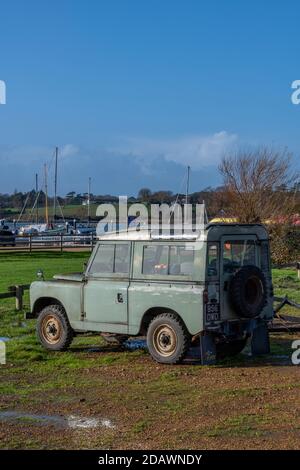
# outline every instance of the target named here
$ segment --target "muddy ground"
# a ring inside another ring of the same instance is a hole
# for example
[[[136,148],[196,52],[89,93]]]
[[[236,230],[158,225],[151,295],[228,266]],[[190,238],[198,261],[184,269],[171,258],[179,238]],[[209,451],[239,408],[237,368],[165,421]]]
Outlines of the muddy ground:
[[[145,351],[128,352],[105,344],[96,336],[76,338],[70,352],[46,354],[36,346],[34,337],[24,345],[23,360],[19,353],[13,362],[13,349],[10,354],[8,364],[0,368],[0,448],[7,449],[31,448],[36,449],[300,449],[300,368],[291,364],[291,341],[297,339],[300,335],[277,334],[271,337],[272,354],[263,358],[252,358],[247,349],[234,359],[212,367],[187,364],[176,366],[164,366],[154,363]],[[29,356],[32,364],[27,364]],[[21,362],[27,358],[26,365]]]
[[[35,320],[25,321],[23,313],[15,313],[13,299],[0,301],[0,336],[7,336],[7,365],[0,365],[0,448],[9,449],[300,449],[300,366],[291,365],[292,339],[300,339],[300,334],[273,334],[271,338],[271,352],[269,356],[255,359],[249,356],[249,348],[235,358],[211,367],[187,364],[176,366],[164,366],[154,363],[145,351],[128,352],[105,345],[99,336],[77,336],[68,352],[51,353],[44,350],[35,338]],[[49,280],[54,273],[79,271],[90,254],[80,253],[42,253],[0,254],[0,292],[6,292],[10,285],[29,283],[35,278],[37,269],[42,268]],[[272,271],[276,295],[289,297],[300,303],[300,286],[296,270],[278,269]],[[284,313],[296,314],[300,312],[285,306]],[[28,293],[26,293],[24,308],[29,310]]]

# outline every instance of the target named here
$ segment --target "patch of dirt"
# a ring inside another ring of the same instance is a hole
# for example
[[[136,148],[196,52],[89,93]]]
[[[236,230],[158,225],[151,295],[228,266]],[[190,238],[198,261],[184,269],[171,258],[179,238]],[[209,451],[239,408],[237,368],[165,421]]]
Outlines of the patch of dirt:
[[[1,370],[6,381],[16,384],[14,391],[1,393],[0,406],[2,411],[17,411],[23,414],[23,420],[0,420],[0,448],[73,449],[259,449],[300,449],[300,367],[291,365],[286,347],[296,336],[274,337],[272,343],[273,355],[257,359],[242,355],[231,361],[213,367],[194,365],[164,366],[157,364],[142,350],[131,353],[120,352],[114,347],[94,350],[87,346],[81,353],[74,351],[74,355],[97,361],[93,365],[74,370],[66,369],[57,371],[57,386],[51,386],[51,377],[47,377],[40,368],[36,372],[34,367],[21,371],[8,366]],[[31,415],[64,416],[84,417],[91,422],[105,418],[116,426],[75,427],[62,427],[57,433],[57,422],[43,422],[43,432]],[[25,392],[28,383],[30,393]],[[108,354],[111,362],[106,363]]]

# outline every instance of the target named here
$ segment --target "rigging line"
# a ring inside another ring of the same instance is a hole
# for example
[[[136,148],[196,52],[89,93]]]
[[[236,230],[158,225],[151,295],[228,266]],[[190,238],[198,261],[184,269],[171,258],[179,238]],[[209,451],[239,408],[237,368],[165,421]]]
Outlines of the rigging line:
[[[41,188],[37,195],[35,199],[34,203],[31,209],[30,216],[31,217],[35,208],[41,193],[42,189]]]
[[[28,193],[24,204],[20,214],[19,213],[19,218],[17,219],[17,223],[19,222],[22,217],[27,205],[28,200],[30,196],[30,193]]]
[[[46,180],[45,178],[45,174],[43,174],[43,178],[39,191],[37,195],[30,213],[30,217],[31,217],[35,208],[41,193],[45,185]],[[49,172],[49,170],[50,170],[54,160],[55,156],[55,148],[52,155],[46,164]]]
[[[47,164],[48,170],[49,172],[51,168],[54,160],[55,158],[55,148],[53,151],[52,158],[51,156]]]
[[[175,208],[178,202],[179,196],[179,194],[181,194],[181,189],[183,188],[185,181],[187,177],[187,176],[185,173],[181,181],[181,185],[179,186],[179,190],[180,192],[177,193],[174,205],[173,206],[172,210],[170,214],[170,216],[169,223],[171,220],[171,218],[174,213]]]
[[[60,210],[64,223],[65,221],[65,219],[61,205],[59,201],[59,199],[57,199],[58,206]]]

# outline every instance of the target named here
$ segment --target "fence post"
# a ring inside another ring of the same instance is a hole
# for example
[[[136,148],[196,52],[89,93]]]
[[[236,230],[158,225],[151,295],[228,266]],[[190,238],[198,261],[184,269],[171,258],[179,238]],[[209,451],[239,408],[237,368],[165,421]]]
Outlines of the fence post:
[[[60,251],[63,252],[63,234],[60,234]]]
[[[24,291],[23,290],[23,286],[16,285],[15,287],[16,303],[16,309],[17,311],[21,311],[23,308],[23,295]]]
[[[30,254],[32,251],[32,236],[33,235],[29,234],[29,246]]]
[[[297,269],[298,279],[300,279],[300,262],[297,262]]]

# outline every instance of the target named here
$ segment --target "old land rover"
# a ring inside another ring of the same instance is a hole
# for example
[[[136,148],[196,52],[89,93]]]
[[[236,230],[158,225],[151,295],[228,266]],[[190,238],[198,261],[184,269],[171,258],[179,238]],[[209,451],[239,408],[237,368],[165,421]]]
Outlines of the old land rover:
[[[84,273],[55,275],[51,281],[40,280],[32,283],[30,290],[31,316],[37,318],[37,335],[43,346],[51,351],[65,350],[71,343],[75,333],[92,332],[109,333],[121,341],[133,336],[146,336],[148,349],[153,359],[161,363],[174,364],[183,360],[192,344],[198,348],[201,364],[212,364],[219,358],[240,353],[250,337],[253,354],[269,353],[269,340],[267,324],[273,317],[273,292],[270,266],[269,243],[266,229],[261,225],[223,224],[209,224],[193,238],[171,236],[167,238],[152,235],[147,231],[102,236],[97,242]]]

